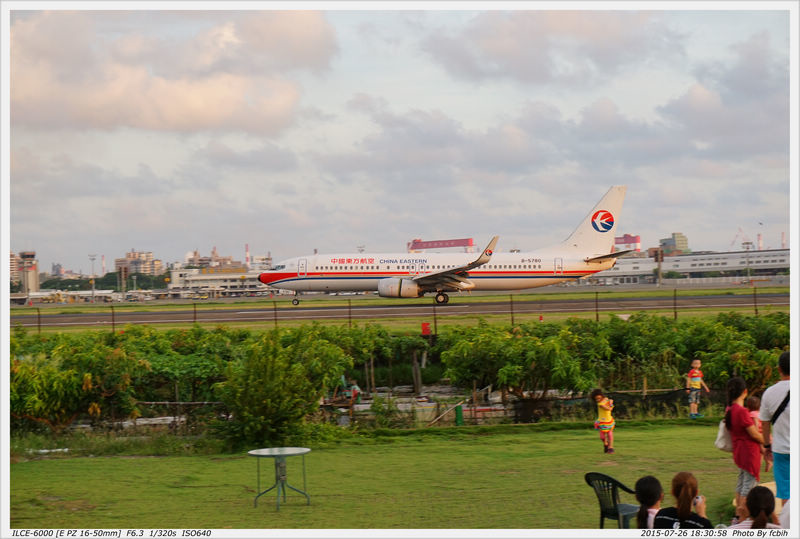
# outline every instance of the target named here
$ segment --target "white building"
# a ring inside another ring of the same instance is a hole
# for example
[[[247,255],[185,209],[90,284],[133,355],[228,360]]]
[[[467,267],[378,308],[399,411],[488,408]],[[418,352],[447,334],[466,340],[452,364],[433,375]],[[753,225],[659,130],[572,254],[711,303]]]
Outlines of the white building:
[[[261,283],[258,279],[259,272],[246,272],[241,268],[195,268],[191,269],[171,269],[168,289],[170,297],[189,298],[207,296],[207,298],[244,296],[254,294],[261,294],[279,291]]]
[[[780,273],[789,269],[790,261],[790,251],[786,249],[775,250],[697,253],[665,257],[661,265],[662,273],[675,272],[691,277],[705,276],[711,273],[732,276],[753,276]],[[605,284],[636,283],[653,281],[659,264],[651,258],[620,258],[614,268],[595,274],[594,279]]]

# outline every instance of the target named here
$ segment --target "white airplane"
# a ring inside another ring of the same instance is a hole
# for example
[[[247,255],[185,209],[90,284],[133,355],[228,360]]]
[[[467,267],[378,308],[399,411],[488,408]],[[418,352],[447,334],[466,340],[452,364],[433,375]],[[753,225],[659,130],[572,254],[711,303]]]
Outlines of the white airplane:
[[[614,237],[627,186],[612,186],[569,237],[559,244],[533,252],[494,253],[499,236],[495,236],[477,258],[467,253],[423,254],[419,253],[375,254],[358,253],[303,256],[288,259],[258,276],[261,282],[276,288],[292,290],[298,295],[306,291],[329,292],[377,291],[381,297],[414,298],[435,292],[435,303],[444,304],[449,301],[448,292],[479,290],[517,290],[544,286],[584,278],[613,267],[618,257],[627,252],[614,252]],[[296,306],[300,302],[296,296],[292,302]]]

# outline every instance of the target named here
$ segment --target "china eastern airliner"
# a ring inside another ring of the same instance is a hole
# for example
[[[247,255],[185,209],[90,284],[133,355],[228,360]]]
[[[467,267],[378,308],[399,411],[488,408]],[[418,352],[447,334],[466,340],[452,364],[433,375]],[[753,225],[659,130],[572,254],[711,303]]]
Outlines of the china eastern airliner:
[[[469,253],[449,253],[429,254],[413,253],[377,254],[355,253],[304,256],[287,259],[259,276],[260,281],[275,288],[293,290],[298,295],[302,292],[348,292],[376,291],[381,297],[414,298],[433,293],[437,304],[446,304],[449,300],[448,293],[478,290],[508,291],[540,287],[584,278],[613,267],[618,257],[626,252],[614,252],[614,238],[627,186],[612,186],[566,240],[556,245],[530,252],[494,252],[499,237],[495,235],[478,257]],[[296,296],[292,301],[296,305],[300,302]]]

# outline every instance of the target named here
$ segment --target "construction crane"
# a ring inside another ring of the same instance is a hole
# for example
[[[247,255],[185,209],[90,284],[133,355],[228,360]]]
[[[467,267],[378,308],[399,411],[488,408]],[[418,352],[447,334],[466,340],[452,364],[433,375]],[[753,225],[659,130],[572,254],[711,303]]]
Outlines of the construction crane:
[[[742,227],[739,227],[737,232],[732,241],[730,245],[730,249],[732,250],[737,240],[741,237],[742,241],[747,243],[751,243],[749,237],[745,234],[741,228]]]

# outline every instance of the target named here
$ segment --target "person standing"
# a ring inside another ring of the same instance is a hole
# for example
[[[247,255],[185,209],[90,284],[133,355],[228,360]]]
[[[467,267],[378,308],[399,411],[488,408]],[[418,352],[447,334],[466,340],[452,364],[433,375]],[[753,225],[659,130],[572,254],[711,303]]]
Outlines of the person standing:
[[[765,459],[772,459],[774,463],[774,476],[776,484],[776,497],[781,499],[784,505],[789,500],[790,470],[790,409],[788,405],[790,384],[790,353],[786,351],[781,354],[778,363],[780,378],[778,382],[767,388],[762,396],[759,416],[761,420],[766,447]],[[772,433],[772,441],[770,445],[770,433]]]
[[[733,377],[727,381],[728,406],[725,415],[725,424],[730,434],[733,446],[733,460],[739,469],[739,473],[736,489],[736,500],[737,514],[732,524],[737,524],[740,516],[744,514],[746,497],[750,490],[757,485],[759,477],[763,439],[744,404],[748,394],[745,380],[740,377]]]
[[[599,388],[592,391],[590,395],[592,399],[597,403],[598,418],[595,422],[594,426],[599,432],[601,440],[604,446],[604,452],[610,454],[614,454],[614,434],[615,422],[612,416],[612,411],[614,407],[613,400],[607,397],[603,393]]]
[[[703,374],[701,370],[702,363],[700,359],[694,359],[691,363],[691,368],[687,374],[686,383],[686,391],[688,395],[688,399],[690,410],[689,418],[693,419],[703,417],[703,415],[698,413],[699,399],[701,389],[705,389],[706,393],[711,392],[703,379]]]

